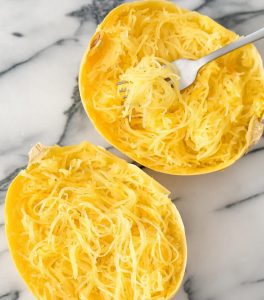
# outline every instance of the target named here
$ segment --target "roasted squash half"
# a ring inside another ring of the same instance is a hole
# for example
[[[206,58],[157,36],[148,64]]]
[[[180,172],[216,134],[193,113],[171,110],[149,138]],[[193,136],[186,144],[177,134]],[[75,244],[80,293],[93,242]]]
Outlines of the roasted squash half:
[[[111,11],[98,27],[83,58],[80,70],[79,85],[83,105],[95,128],[114,146],[134,160],[147,167],[164,173],[186,175],[206,173],[222,169],[232,164],[244,154],[259,139],[263,132],[262,120],[264,111],[264,76],[261,58],[254,45],[248,45],[210,63],[201,69],[195,83],[183,91],[179,93],[177,70],[172,68],[170,62],[180,58],[197,59],[239,38],[235,33],[218,24],[207,16],[181,8],[173,3],[165,1],[142,1],[124,4]]]
[[[169,299],[177,290],[182,280],[186,262],[186,243],[184,229],[180,215],[168,196],[170,192],[137,167],[111,154],[102,148],[85,142],[79,145],[63,147],[56,146],[48,147],[37,145],[30,154],[31,159],[27,168],[19,173],[10,186],[7,194],[5,208],[6,234],[13,259],[22,277],[37,299],[54,300],[60,299],[67,300],[116,300]]]

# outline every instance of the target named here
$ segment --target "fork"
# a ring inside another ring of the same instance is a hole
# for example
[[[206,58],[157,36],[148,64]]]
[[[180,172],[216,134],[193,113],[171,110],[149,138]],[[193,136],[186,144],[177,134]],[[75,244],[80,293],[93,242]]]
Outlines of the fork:
[[[233,42],[232,42],[225,46],[218,49],[218,50],[214,51],[207,55],[196,60],[184,59],[179,59],[170,63],[175,66],[178,72],[180,77],[179,82],[179,89],[182,90],[186,88],[192,84],[195,80],[200,69],[201,68],[208,63],[220,57],[241,47],[245,45],[256,41],[264,37],[264,27],[252,33]],[[116,84],[121,85],[127,83],[126,81],[121,81]],[[120,89],[120,92],[125,92],[125,89]]]

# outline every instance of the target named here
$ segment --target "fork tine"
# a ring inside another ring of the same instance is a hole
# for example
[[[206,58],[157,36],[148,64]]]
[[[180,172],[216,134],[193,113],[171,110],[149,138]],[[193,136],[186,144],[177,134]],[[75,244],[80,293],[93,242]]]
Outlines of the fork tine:
[[[129,82],[125,80],[123,80],[118,82],[117,81],[117,85],[121,85]]]
[[[170,83],[171,87],[174,88],[174,85],[172,80],[170,79],[172,78],[167,77],[163,79],[165,80],[165,81],[169,83]]]
[[[121,88],[120,90],[119,88],[119,93],[122,93],[127,91],[127,88]]]

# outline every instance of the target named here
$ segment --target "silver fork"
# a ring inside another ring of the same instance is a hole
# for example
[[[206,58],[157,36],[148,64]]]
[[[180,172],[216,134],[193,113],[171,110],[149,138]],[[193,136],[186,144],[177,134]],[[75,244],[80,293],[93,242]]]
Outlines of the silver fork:
[[[172,62],[172,63],[176,68],[178,72],[180,77],[179,82],[179,89],[182,90],[186,88],[192,84],[196,80],[197,74],[201,67],[214,60],[245,45],[256,41],[260,39],[264,38],[264,27],[260,29],[227,45],[203,57],[196,60],[182,59],[177,60]],[[116,84],[121,85],[127,83],[126,81],[121,81]],[[127,89],[120,89],[120,92],[125,92]]]

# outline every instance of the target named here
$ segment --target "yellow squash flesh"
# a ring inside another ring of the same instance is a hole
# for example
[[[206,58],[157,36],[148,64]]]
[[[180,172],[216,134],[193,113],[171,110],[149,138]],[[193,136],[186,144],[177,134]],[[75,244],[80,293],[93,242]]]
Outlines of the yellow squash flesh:
[[[170,299],[178,289],[183,277],[186,261],[186,243],[184,229],[180,215],[168,196],[169,192],[162,186],[134,165],[129,164],[99,147],[84,142],[80,145],[63,147],[56,146],[48,147],[37,145],[30,154],[29,166],[19,174],[10,185],[6,198],[5,210],[6,232],[11,254],[22,277],[37,299],[54,300],[60,299],[67,300],[81,299],[98,300],[115,300]]]
[[[83,106],[95,127],[107,141],[134,160],[147,167],[165,173],[183,175],[201,174],[220,170],[232,164],[244,154],[259,139],[263,132],[262,120],[264,111],[264,76],[261,58],[253,45],[248,45],[210,63],[201,70],[194,84],[180,93],[177,87],[177,70],[171,70],[169,62],[180,58],[197,59],[231,42],[239,37],[206,16],[180,8],[171,2],[163,1],[141,1],[124,4],[111,11],[97,29],[82,60],[79,77],[79,85]],[[121,80],[124,84],[118,85]]]

